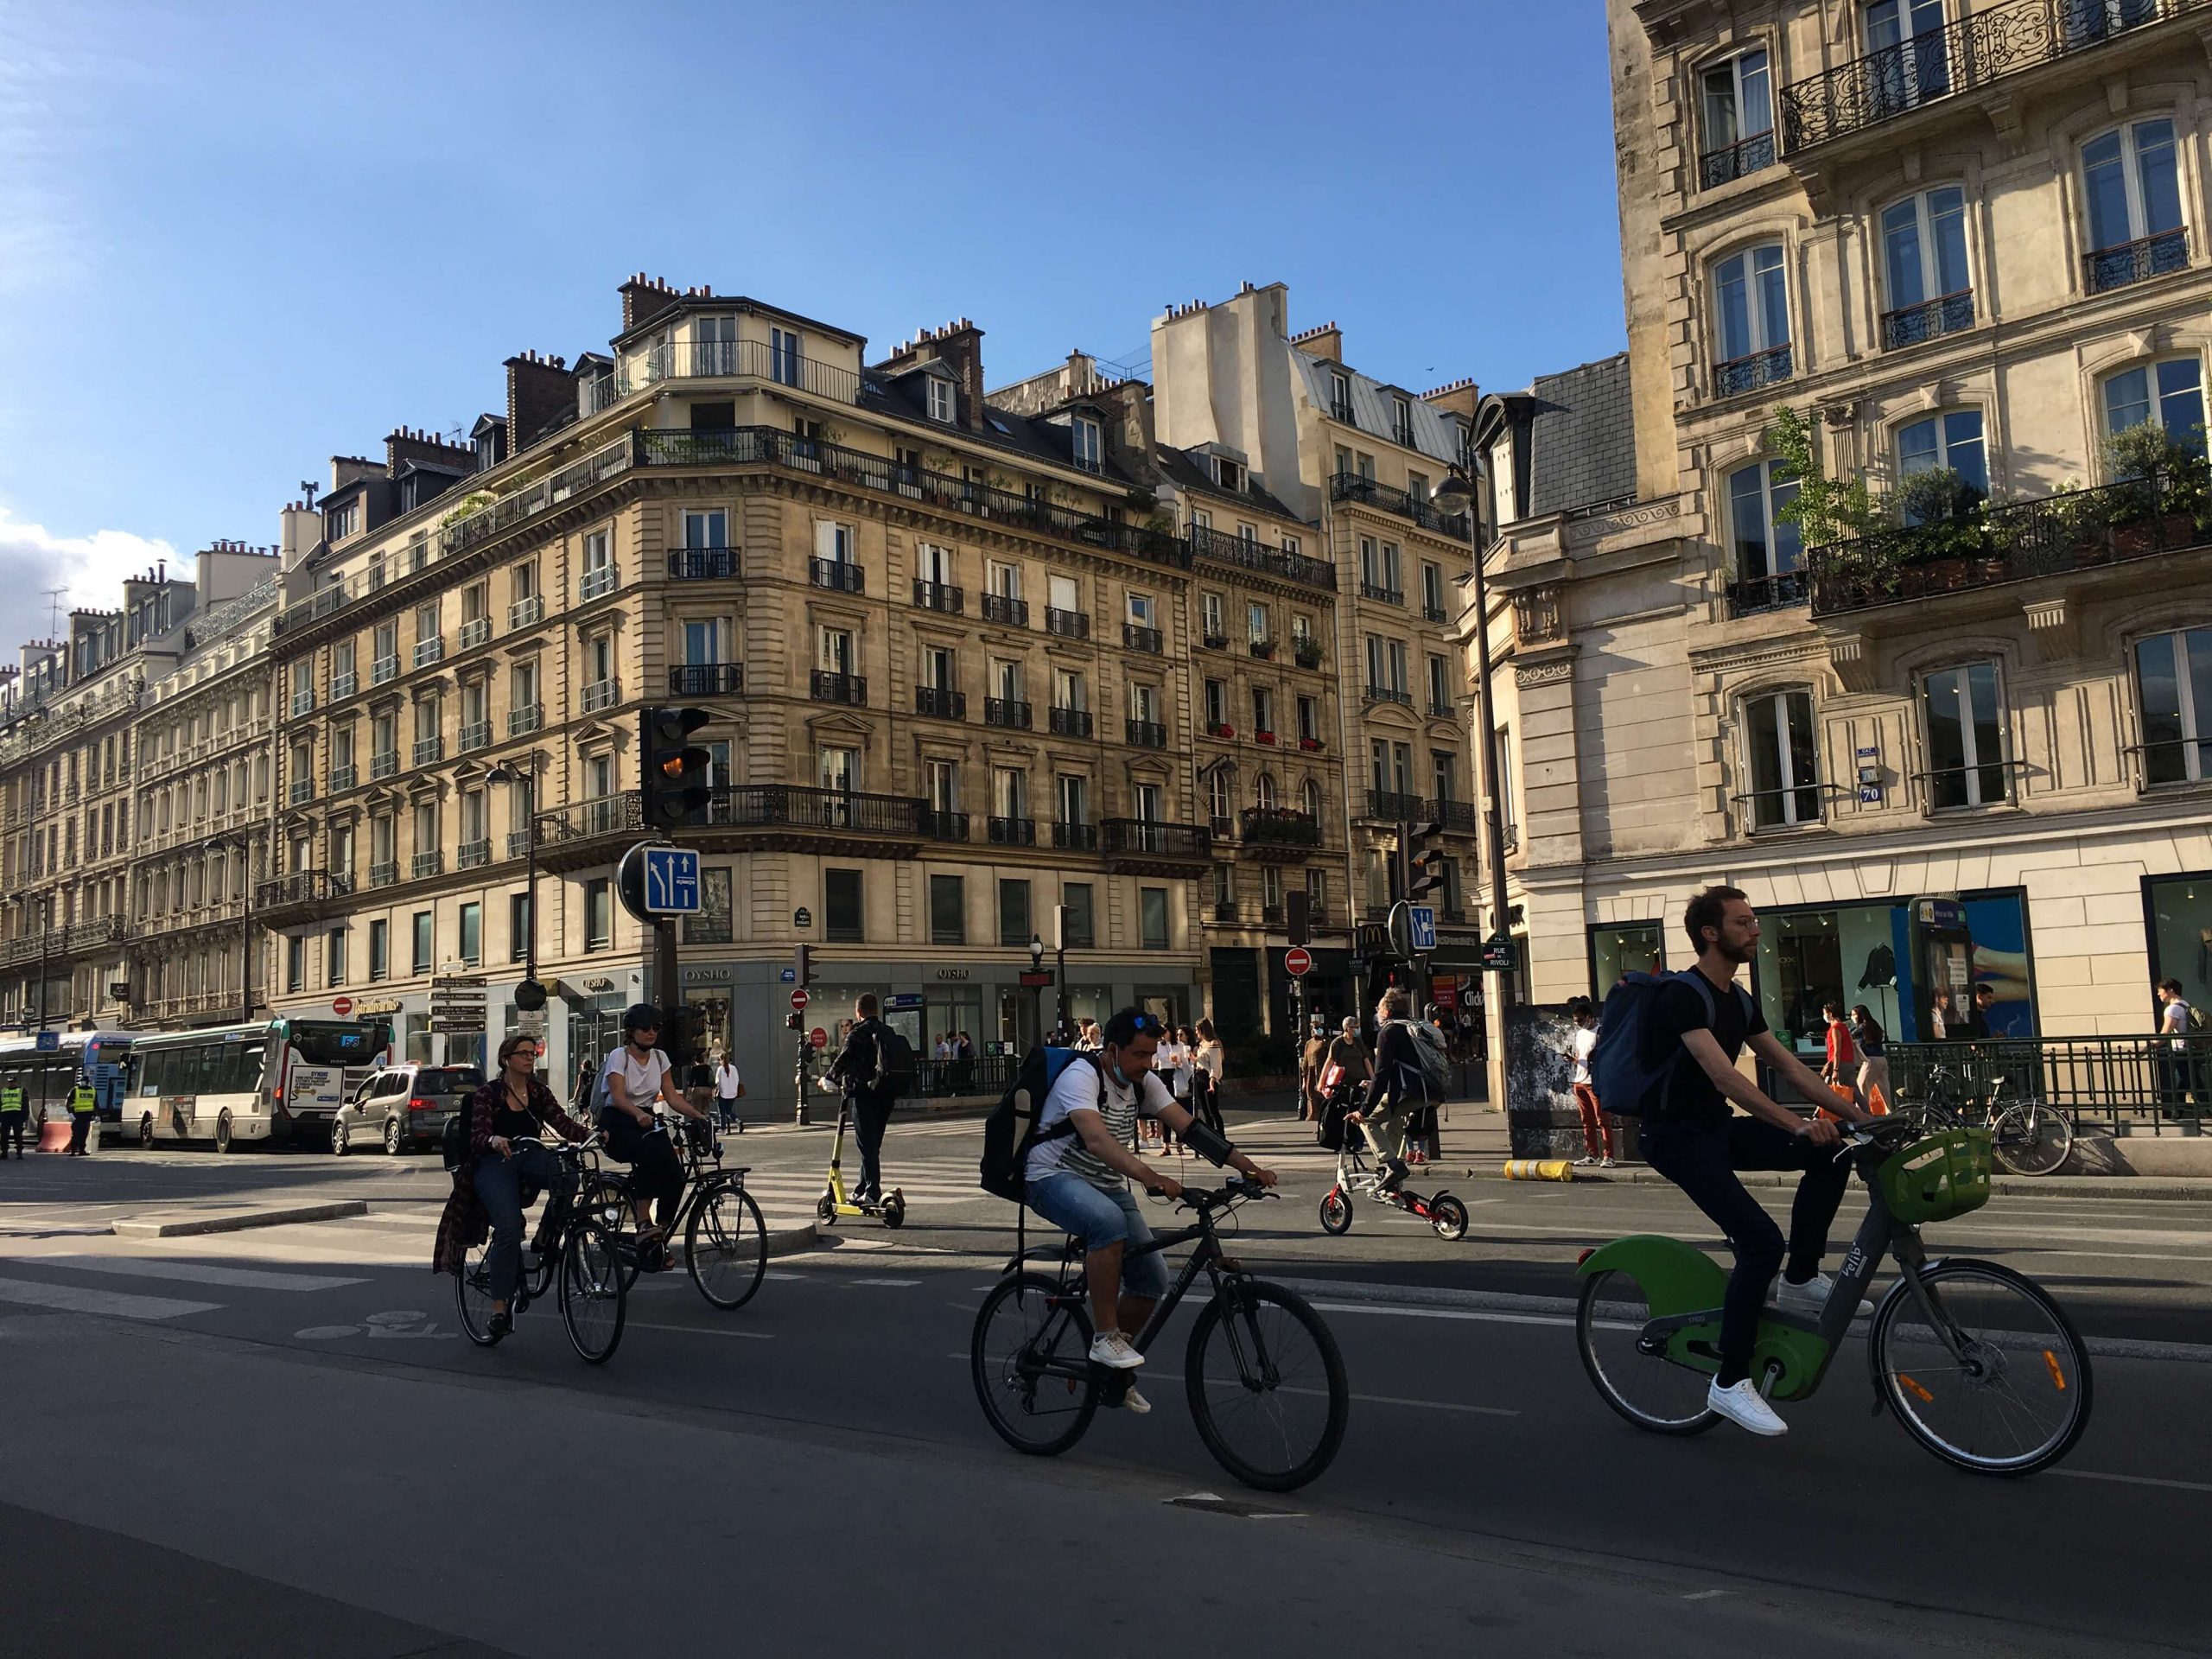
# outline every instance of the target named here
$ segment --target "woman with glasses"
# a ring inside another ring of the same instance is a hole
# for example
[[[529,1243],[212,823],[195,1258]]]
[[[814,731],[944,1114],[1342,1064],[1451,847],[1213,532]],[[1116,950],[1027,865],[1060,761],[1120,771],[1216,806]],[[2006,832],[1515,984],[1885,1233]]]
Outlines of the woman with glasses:
[[[563,1111],[536,1071],[539,1044],[534,1035],[518,1032],[508,1036],[498,1048],[498,1073],[479,1088],[471,1099],[471,1177],[474,1195],[488,1217],[491,1243],[486,1262],[492,1301],[491,1335],[503,1335],[512,1327],[510,1306],[519,1274],[524,1182],[548,1194],[544,1219],[556,1220],[575,1198],[575,1173],[570,1166],[545,1146],[518,1143],[544,1139],[548,1131],[571,1143],[586,1139],[586,1131]]]

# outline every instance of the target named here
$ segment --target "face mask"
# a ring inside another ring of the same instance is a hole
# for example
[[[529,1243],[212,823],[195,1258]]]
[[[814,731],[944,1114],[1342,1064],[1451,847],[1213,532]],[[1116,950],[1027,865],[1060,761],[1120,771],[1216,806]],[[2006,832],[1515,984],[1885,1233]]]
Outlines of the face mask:
[[[1134,1088],[1118,1060],[1112,1067],[1113,1077],[1124,1088]]]

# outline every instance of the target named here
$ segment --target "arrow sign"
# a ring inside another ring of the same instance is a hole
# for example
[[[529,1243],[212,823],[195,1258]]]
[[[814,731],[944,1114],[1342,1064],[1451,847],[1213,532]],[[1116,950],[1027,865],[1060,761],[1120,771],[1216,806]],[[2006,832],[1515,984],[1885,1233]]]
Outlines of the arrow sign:
[[[643,855],[644,897],[645,908],[654,914],[698,915],[702,907],[698,853],[691,849],[648,846]]]
[[[790,1005],[793,1011],[803,1013],[808,1006],[810,1001],[810,992],[803,987],[793,988],[790,994]]]
[[[1433,906],[1421,905],[1408,905],[1408,936],[1411,950],[1415,954],[1432,952],[1437,949],[1435,912]]]
[[[1303,947],[1293,947],[1286,951],[1283,962],[1285,971],[1293,977],[1302,977],[1312,970],[1313,962],[1310,951]]]

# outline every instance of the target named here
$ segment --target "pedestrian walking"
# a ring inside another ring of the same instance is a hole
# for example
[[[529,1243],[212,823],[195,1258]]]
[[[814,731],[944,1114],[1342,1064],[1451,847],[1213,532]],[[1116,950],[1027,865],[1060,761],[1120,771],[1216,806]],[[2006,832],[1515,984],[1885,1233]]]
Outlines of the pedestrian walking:
[[[1569,1007],[1573,1026],[1566,1052],[1572,1065],[1571,1092],[1580,1111],[1586,1148],[1585,1154],[1575,1160],[1578,1166],[1615,1167],[1615,1149],[1611,1129],[1603,1115],[1588,1064],[1598,1039],[1598,1013],[1587,997],[1575,997]]]
[[[1886,1035],[1883,1027],[1866,1005],[1861,1004],[1853,1007],[1851,1033],[1860,1060],[1857,1084],[1859,1103],[1870,1112],[1887,1112],[1890,1090],[1889,1064],[1885,1053]]]
[[[1867,1103],[1858,1092],[1855,1076],[1858,1058],[1854,1039],[1845,1020],[1840,1001],[1824,1001],[1822,1011],[1825,1027],[1825,1059],[1821,1075],[1824,1082],[1849,1091],[1853,1101],[1864,1109]]]
[[[743,1132],[737,1103],[745,1097],[746,1090],[741,1071],[729,1054],[726,1051],[718,1057],[714,1074],[717,1112],[722,1127]]]
[[[1329,1044],[1323,1016],[1317,1014],[1311,1017],[1308,1036],[1301,1050],[1300,1072],[1300,1121],[1319,1121],[1323,1108],[1319,1078],[1326,1065]]]
[[[1196,1027],[1197,1046],[1194,1057],[1198,1075],[1194,1076],[1192,1089],[1193,1109],[1196,1115],[1218,1135],[1223,1129],[1221,1092],[1225,1076],[1225,1052],[1211,1020],[1200,1020]]]
[[[569,1103],[570,1109],[582,1117],[588,1118],[593,1109],[593,1097],[596,1084],[598,1066],[595,1058],[587,1054],[580,1064]]]
[[[13,1145],[16,1160],[22,1160],[25,1133],[29,1115],[27,1096],[19,1084],[11,1078],[3,1085],[0,1085],[0,1160],[4,1160],[10,1144]]]
[[[69,1154],[73,1156],[88,1155],[87,1143],[95,1116],[97,1103],[95,1093],[89,1081],[79,1076],[72,1090],[69,1104],[71,1116]]]
[[[2169,978],[2158,983],[2155,994],[2162,1005],[2158,1020],[2158,1030],[2166,1039],[2158,1055],[2162,1104],[2177,1114],[2190,1104],[2191,1080],[2188,1037],[2193,1027],[2192,1007],[2184,997],[2183,988],[2177,979]]]

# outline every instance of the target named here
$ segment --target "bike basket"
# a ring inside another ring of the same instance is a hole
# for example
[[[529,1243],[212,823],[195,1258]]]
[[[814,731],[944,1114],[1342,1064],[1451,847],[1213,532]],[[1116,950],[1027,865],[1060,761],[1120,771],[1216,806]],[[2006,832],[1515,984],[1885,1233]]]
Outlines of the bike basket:
[[[1888,1158],[1876,1172],[1876,1184],[1890,1211],[1902,1223],[1916,1225],[1948,1220],[1979,1209],[1986,1203],[1990,1191],[1992,1131],[1978,1128],[1944,1130],[1914,1142]]]

